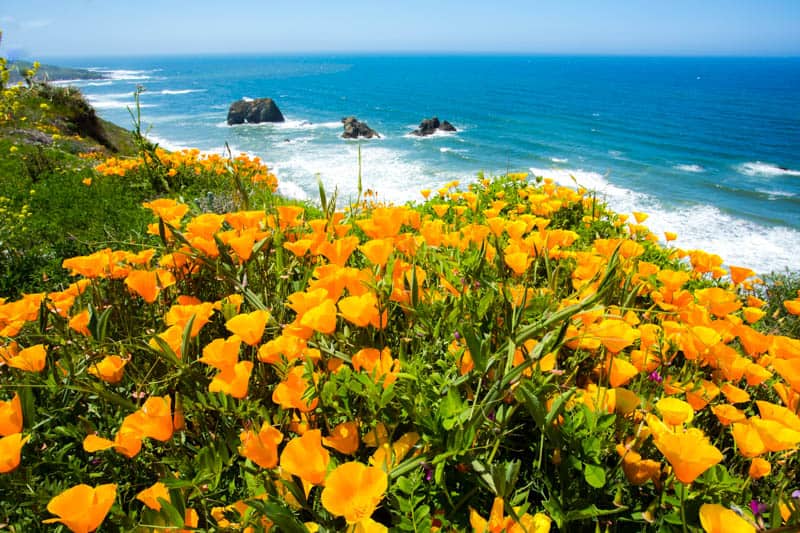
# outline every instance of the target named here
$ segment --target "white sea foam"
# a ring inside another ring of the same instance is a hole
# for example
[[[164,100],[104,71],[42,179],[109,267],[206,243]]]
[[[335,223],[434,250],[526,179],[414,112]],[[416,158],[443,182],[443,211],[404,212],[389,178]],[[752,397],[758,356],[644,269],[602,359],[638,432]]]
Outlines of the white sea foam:
[[[743,163],[737,167],[737,171],[747,176],[760,177],[795,176],[800,176],[800,170],[791,169],[760,161]]]
[[[147,139],[152,142],[157,144],[161,147],[167,150],[172,151],[178,151],[193,148],[189,143],[184,144],[184,143],[173,142],[153,134],[148,134]],[[208,151],[204,153],[209,153]]]
[[[218,127],[225,128],[232,127],[265,128],[275,130],[298,130],[302,131],[324,129],[337,129],[342,128],[342,123],[339,121],[323,122],[317,123],[305,120],[286,118],[285,122],[275,122],[247,123],[232,125],[227,124],[227,120],[214,124]]]
[[[724,213],[713,206],[701,204],[677,207],[668,206],[652,196],[614,185],[599,173],[581,170],[530,168],[534,175],[551,178],[558,184],[574,187],[576,183],[598,193],[599,197],[607,202],[610,208],[620,213],[629,213],[642,210],[650,215],[645,223],[655,234],[661,237],[665,231],[677,231],[679,236],[675,245],[685,249],[700,249],[719,255],[728,264],[752,268],[761,273],[797,267],[796,251],[800,246],[800,231],[784,227],[768,227]]]
[[[131,95],[127,93],[123,95],[116,95],[112,94],[106,95],[87,95],[86,98],[91,105],[96,109],[120,109],[133,108],[135,103]],[[157,107],[155,104],[140,103],[140,108],[146,108]],[[127,99],[122,100],[123,97]]]
[[[551,162],[559,164],[567,163],[569,159],[565,158],[551,157],[550,160]]]
[[[764,189],[756,189],[756,191],[763,194],[768,195],[771,200],[782,198],[792,198],[798,196],[795,194],[787,191]]]
[[[129,81],[146,80],[151,78],[150,74],[155,71],[151,70],[136,70],[114,69],[110,69],[99,67],[93,67],[88,69],[102,74],[112,80],[119,81]]]
[[[186,89],[176,90],[164,89],[157,94],[168,95],[180,95],[199,92],[205,92],[205,89]]]
[[[96,82],[88,82],[87,85],[90,86],[107,86],[112,85],[113,81],[111,80],[106,80],[108,81]]]
[[[705,168],[700,165],[694,164],[679,164],[672,167],[675,169],[683,172],[696,173],[700,173],[705,172]]]

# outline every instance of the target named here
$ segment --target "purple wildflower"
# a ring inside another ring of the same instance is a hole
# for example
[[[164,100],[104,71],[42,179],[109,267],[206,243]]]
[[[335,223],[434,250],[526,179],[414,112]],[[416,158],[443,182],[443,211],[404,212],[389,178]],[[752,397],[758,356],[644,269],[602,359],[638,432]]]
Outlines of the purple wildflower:
[[[753,499],[750,503],[750,508],[754,515],[757,516],[767,511],[768,507],[766,504],[762,503],[757,500]]]
[[[800,489],[798,490],[796,490],[791,493],[791,497],[795,499],[800,499]]]
[[[648,378],[649,380],[660,384],[663,380],[662,376],[661,376],[657,370],[655,370],[649,374]]]

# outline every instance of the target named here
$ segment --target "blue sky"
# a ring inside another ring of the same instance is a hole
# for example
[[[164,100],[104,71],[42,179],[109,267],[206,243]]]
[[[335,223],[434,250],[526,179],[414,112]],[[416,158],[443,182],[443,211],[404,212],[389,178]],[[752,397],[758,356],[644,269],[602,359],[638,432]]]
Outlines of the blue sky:
[[[0,27],[4,32],[0,54],[31,57],[221,53],[398,52],[496,52],[562,54],[742,55],[800,55],[800,0],[480,0],[369,0],[227,0],[139,0],[124,2],[117,0],[0,0]]]

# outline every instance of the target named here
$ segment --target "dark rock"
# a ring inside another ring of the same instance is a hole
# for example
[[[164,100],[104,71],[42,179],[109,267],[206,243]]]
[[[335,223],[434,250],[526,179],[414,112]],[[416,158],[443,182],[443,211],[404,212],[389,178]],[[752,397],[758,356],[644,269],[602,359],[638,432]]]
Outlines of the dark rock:
[[[227,118],[227,123],[231,125],[247,123],[277,122],[285,122],[284,117],[273,100],[270,98],[260,98],[248,101],[243,99],[235,102],[230,106]]]
[[[342,136],[343,138],[354,139],[361,137],[367,138],[371,138],[375,137],[380,138],[380,135],[374,130],[370,128],[367,124],[356,119],[356,117],[351,116],[342,119],[344,130]]]
[[[51,136],[44,132],[33,129],[15,129],[8,132],[14,135],[18,135],[22,137],[27,144],[39,144],[48,146],[53,144],[53,140]]]
[[[438,130],[453,132],[458,131],[447,121],[440,122],[437,116],[429,119],[424,119],[420,124],[418,128],[412,132],[413,135],[422,136],[426,136],[434,134]]]

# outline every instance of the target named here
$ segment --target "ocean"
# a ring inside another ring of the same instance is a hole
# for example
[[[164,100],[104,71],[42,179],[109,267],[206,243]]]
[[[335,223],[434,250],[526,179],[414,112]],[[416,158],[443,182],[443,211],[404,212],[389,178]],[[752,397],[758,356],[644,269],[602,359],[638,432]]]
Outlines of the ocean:
[[[617,212],[643,211],[650,214],[646,224],[659,235],[672,230],[680,235],[673,245],[686,249],[700,248],[720,255],[727,264],[750,267],[761,273],[800,267],[800,58],[708,58],[455,55],[331,56],[276,56],[93,58],[52,59],[59,65],[96,69],[107,74],[110,79],[69,82],[82,90],[103,118],[130,128],[134,89],[142,85],[142,117],[150,138],[169,149],[192,147],[221,154],[227,142],[234,153],[245,152],[262,157],[277,174],[282,194],[312,200],[317,198],[317,176],[343,199],[356,197],[360,147],[363,186],[389,201],[422,200],[419,191],[456,179],[469,184],[481,171],[486,175],[525,172],[593,189]],[[288,120],[281,124],[227,126],[227,107],[237,99],[272,97]],[[341,139],[341,119],[353,114],[379,132],[381,139],[355,141]],[[409,135],[422,119],[435,116],[452,123],[459,131],[422,138]]]

